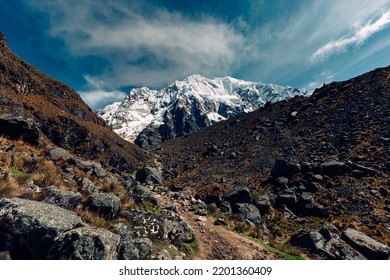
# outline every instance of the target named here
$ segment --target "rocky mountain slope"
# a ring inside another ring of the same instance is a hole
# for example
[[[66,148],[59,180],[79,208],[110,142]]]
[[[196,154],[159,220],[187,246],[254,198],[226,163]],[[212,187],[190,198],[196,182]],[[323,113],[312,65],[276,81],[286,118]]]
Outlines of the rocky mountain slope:
[[[97,160],[105,165],[109,165],[121,169],[134,169],[138,164],[146,159],[144,152],[134,145],[130,145],[110,130],[102,119],[97,116],[82,100],[76,92],[62,83],[51,78],[19,58],[8,47],[4,37],[0,32],[0,133],[16,139],[21,138],[31,143],[38,144],[45,141],[74,152],[83,157]]]
[[[189,258],[188,250],[196,245],[194,232],[174,210],[159,203],[155,192],[161,192],[162,177],[158,170],[147,166],[153,159],[138,147],[122,139],[105,125],[81,99],[78,94],[67,86],[49,77],[19,58],[8,48],[4,36],[0,35],[0,259],[74,259],[83,260],[120,259],[146,259]]]
[[[289,100],[267,105],[263,108],[235,119],[230,119],[197,131],[188,136],[169,141],[163,144],[159,152],[165,168],[166,186],[194,193],[224,218],[228,218],[236,223],[235,230],[273,242],[301,248],[313,257],[331,259],[385,259],[389,257],[390,213],[390,67],[385,67],[343,82],[334,82],[316,90],[310,98],[296,97]]]
[[[130,141],[134,141],[138,145],[145,148],[157,146],[167,140],[190,133],[198,129],[235,116],[250,112],[263,106],[268,102],[275,102],[288,99],[298,95],[310,95],[306,90],[269,84],[257,83],[240,80],[229,77],[210,79],[197,75],[193,75],[182,81],[176,81],[167,87],[160,90],[151,90],[145,87],[132,90],[128,96],[121,102],[117,102],[104,108],[99,114],[120,136]]]

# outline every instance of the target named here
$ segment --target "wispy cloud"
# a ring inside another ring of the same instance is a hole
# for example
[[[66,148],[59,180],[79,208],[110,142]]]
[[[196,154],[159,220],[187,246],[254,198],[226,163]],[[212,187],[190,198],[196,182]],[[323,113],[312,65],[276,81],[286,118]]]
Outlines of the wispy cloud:
[[[43,10],[50,15],[51,25],[49,32],[50,36],[63,38],[73,56],[99,56],[110,63],[96,78],[104,79],[106,85],[116,88],[123,86],[134,85],[163,86],[177,78],[196,73],[213,76],[225,74],[240,63],[245,53],[249,53],[245,37],[237,31],[234,27],[215,18],[203,15],[196,18],[190,18],[178,12],[171,12],[161,6],[149,5],[139,1],[130,2],[117,0],[109,1],[94,1],[90,0],[80,1],[71,0],[67,1],[57,0],[50,1],[36,0],[32,6]]]
[[[376,33],[385,28],[390,24],[390,11],[387,11],[378,18],[373,20],[369,20],[365,25],[361,26],[357,26],[355,32],[352,36],[347,36],[339,39],[335,41],[332,41],[323,46],[311,55],[310,60],[311,63],[317,63],[325,60],[334,54],[343,52],[347,51],[350,47],[359,45],[365,42],[369,38]]]
[[[96,80],[93,77],[85,76],[86,81],[88,82],[87,86],[87,90],[79,91],[79,94],[88,105],[95,109],[101,109],[106,105],[114,102],[123,100],[127,96],[124,92],[117,90],[105,90],[106,86],[105,86],[104,82]]]

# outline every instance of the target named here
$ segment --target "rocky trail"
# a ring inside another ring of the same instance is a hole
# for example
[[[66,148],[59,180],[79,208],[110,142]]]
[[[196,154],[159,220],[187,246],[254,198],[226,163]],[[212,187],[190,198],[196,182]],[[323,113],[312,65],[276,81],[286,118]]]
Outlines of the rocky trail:
[[[196,237],[200,244],[198,254],[194,259],[205,260],[258,260],[265,259],[270,260],[281,259],[277,255],[258,244],[235,233],[219,225],[214,225],[214,219],[209,216],[198,216],[195,211],[190,211],[190,201],[178,201],[173,198],[163,195],[159,195],[158,198],[162,205],[174,205],[184,221],[187,222],[195,233]]]

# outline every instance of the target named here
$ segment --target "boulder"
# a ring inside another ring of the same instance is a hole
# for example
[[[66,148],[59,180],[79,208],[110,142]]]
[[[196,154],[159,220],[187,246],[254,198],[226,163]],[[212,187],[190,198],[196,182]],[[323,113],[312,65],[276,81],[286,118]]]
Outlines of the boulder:
[[[17,116],[6,114],[0,116],[0,135],[4,135],[9,138],[17,140],[21,139],[31,144],[35,145],[39,144],[39,140],[40,132],[38,126],[32,119],[21,116]]]
[[[131,209],[127,209],[121,213],[121,217],[122,216],[130,221],[133,226],[133,230],[137,232],[138,236],[147,237],[153,240],[161,240],[168,239],[174,242],[191,242],[195,239],[195,235],[191,228],[187,224],[187,223],[179,219],[178,219],[177,215],[171,216],[158,215],[146,212],[139,211]]]
[[[271,206],[271,204],[270,199],[268,195],[262,195],[256,200],[255,205],[259,210],[261,215],[262,215],[266,214],[269,210]]]
[[[161,174],[156,168],[150,167],[145,167],[136,172],[136,180],[142,184],[146,183],[149,184],[161,184],[163,183],[163,179]]]
[[[121,237],[105,229],[91,227],[86,227],[77,228],[61,233],[55,240],[49,252],[48,259],[71,260],[112,260],[118,258],[117,253],[120,238]]]
[[[271,175],[275,178],[280,177],[292,178],[295,175],[300,172],[300,165],[292,162],[285,159],[277,159],[271,171]]]
[[[136,185],[133,190],[133,194],[130,196],[137,204],[141,204],[145,202],[148,202],[154,205],[158,205],[159,202],[158,201],[156,194],[148,189],[140,185]]]
[[[83,192],[87,194],[95,194],[99,192],[99,190],[91,180],[86,177],[85,177],[81,179],[82,191]]]
[[[222,201],[218,208],[219,208],[221,212],[226,213],[231,213],[232,211],[232,209],[230,203],[226,201]]]
[[[6,250],[10,252],[12,259],[115,259],[117,247],[120,237],[106,230],[92,227],[83,223],[80,217],[76,215],[72,212],[51,204],[15,198],[13,199],[0,199],[0,225],[0,251]]]
[[[49,151],[49,154],[50,158],[56,160],[61,158],[67,160],[73,157],[65,150],[61,148],[54,148]]]
[[[282,190],[284,190],[288,189],[288,185],[289,181],[286,177],[278,177],[274,179],[274,182],[275,186]]]
[[[0,251],[9,251],[13,259],[47,259],[49,251],[52,246],[55,239],[62,233],[83,225],[81,218],[74,213],[54,205],[35,201],[14,198],[12,199],[0,199]]]
[[[337,230],[333,225],[326,223],[323,228],[319,231],[314,231],[306,232],[303,230],[297,232],[291,237],[290,242],[293,246],[296,246],[306,250],[313,254],[318,255],[324,258],[329,259],[339,260],[343,259],[350,260],[362,260],[366,259],[364,256],[344,242],[335,234]],[[321,232],[326,232],[325,237]]]
[[[119,258],[123,260],[148,260],[151,258],[152,252],[152,242],[150,239],[146,238],[128,238],[126,237],[121,239],[120,248],[119,252],[120,252]]]
[[[322,174],[330,176],[339,176],[345,174],[345,163],[338,161],[334,160],[330,160],[320,164],[320,166],[322,170]]]
[[[297,197],[295,193],[293,191],[289,190],[287,190],[279,192],[279,194],[276,200],[276,203],[279,204],[283,204],[287,206],[288,208],[293,209],[294,209],[297,203]]]
[[[95,163],[93,166],[93,175],[97,177],[98,178],[104,178],[108,177],[108,175],[106,171],[101,165],[100,163]]]
[[[243,188],[241,189],[236,189],[227,194],[224,198],[227,201],[232,205],[234,204],[241,203],[251,203],[252,201],[252,199],[249,191],[247,188]]]
[[[240,215],[243,219],[248,220],[254,223],[256,226],[260,224],[261,222],[261,215],[257,207],[251,204],[245,203],[237,203],[233,209],[233,212]]]
[[[363,255],[369,259],[380,260],[385,260],[389,259],[390,255],[390,247],[377,241],[360,232],[353,229],[347,229],[342,233],[341,238],[352,247],[363,254]]]
[[[46,197],[44,198],[43,202],[56,205],[63,208],[70,210],[73,210],[76,206],[81,200],[82,199],[82,195],[80,193],[71,191],[60,190],[53,187],[48,188],[48,193]]]
[[[167,224],[168,237],[174,244],[178,244],[182,242],[189,243],[195,240],[195,235],[193,231],[186,222],[182,221],[173,221]]]
[[[120,204],[120,200],[116,195],[109,193],[97,193],[91,195],[86,204],[88,205],[91,210],[108,219],[114,219],[117,215],[119,210]]]

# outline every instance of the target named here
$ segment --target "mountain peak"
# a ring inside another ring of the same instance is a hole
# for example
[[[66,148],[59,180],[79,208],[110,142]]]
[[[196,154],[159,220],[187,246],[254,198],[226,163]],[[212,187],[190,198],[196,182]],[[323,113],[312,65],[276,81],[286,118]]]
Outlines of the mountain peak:
[[[212,79],[196,74],[188,77],[181,81],[175,81],[167,87],[160,90],[151,90],[145,87],[132,90],[129,95],[121,104],[109,105],[99,113],[115,131],[126,140],[133,141],[142,147],[155,146],[167,140],[190,133],[198,129],[228,118],[250,112],[264,106],[266,102],[274,102],[291,98],[297,95],[310,95],[306,90],[240,80],[228,76]]]

